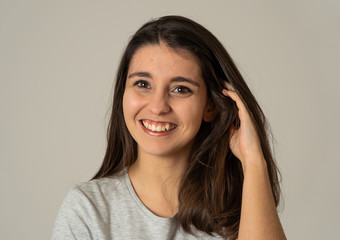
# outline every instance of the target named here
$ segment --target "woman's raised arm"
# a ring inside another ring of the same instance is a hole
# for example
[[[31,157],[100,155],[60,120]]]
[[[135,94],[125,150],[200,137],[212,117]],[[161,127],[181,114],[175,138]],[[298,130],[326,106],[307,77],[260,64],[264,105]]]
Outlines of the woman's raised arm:
[[[238,94],[234,90],[230,83],[226,83],[227,89],[223,89],[223,94],[234,100],[239,110],[238,115],[240,119],[240,127],[233,130],[230,142],[230,148],[234,155],[241,161],[244,175],[244,180],[242,194],[242,199],[240,225],[239,229],[238,240],[251,240],[255,239],[264,240],[282,240],[286,239],[285,235],[278,216],[268,174],[267,165],[261,147],[260,141],[248,111]]]

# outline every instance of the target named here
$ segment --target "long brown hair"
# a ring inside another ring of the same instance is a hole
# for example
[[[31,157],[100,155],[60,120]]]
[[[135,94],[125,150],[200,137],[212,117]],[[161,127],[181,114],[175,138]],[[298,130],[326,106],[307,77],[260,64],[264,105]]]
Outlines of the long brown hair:
[[[177,221],[186,232],[193,233],[192,226],[208,234],[216,233],[221,236],[233,238],[237,236],[240,220],[243,179],[243,173],[240,161],[234,156],[229,148],[229,142],[231,135],[231,126],[239,127],[240,122],[236,105],[230,98],[225,97],[222,93],[224,82],[229,82],[241,97],[250,113],[260,139],[263,152],[267,165],[272,190],[276,205],[279,203],[280,191],[277,167],[275,163],[269,142],[270,136],[269,127],[263,112],[228,53],[218,39],[202,26],[192,20],[179,16],[165,16],[144,24],[131,38],[122,57],[118,71],[115,86],[111,117],[108,128],[107,135],[108,145],[102,166],[92,179],[96,179],[121,173],[125,168],[129,168],[135,161],[137,157],[137,145],[126,127],[123,115],[122,102],[128,70],[131,59],[137,50],[143,46],[159,44],[163,42],[174,49],[184,49],[192,53],[199,59],[202,75],[207,87],[208,97],[218,107],[218,113],[212,122],[203,122],[197,135],[180,187],[178,195],[179,201],[179,210],[176,216]]]

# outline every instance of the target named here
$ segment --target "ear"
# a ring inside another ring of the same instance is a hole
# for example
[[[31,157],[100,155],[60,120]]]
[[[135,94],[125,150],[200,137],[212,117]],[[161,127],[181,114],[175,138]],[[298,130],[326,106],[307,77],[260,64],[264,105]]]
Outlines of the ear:
[[[218,108],[216,104],[211,99],[210,98],[207,103],[207,105],[203,116],[203,120],[206,122],[210,122],[213,121],[218,112]]]

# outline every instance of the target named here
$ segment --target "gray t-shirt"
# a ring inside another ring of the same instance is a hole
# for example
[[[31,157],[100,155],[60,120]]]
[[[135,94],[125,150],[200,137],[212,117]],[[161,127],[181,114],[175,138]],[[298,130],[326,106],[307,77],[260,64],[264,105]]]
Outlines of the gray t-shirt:
[[[141,239],[149,240],[154,239],[160,240],[165,239],[169,240],[192,239],[201,239],[214,240],[223,238],[216,235],[213,237],[196,230],[196,237],[186,233],[179,227],[175,223],[174,218],[162,218],[152,213],[141,201],[136,194],[131,183],[129,176],[126,172],[120,176],[102,178],[78,185],[71,188],[62,205],[57,216],[53,232],[52,239],[79,239],[83,240],[90,239],[106,240],[117,239],[124,239],[128,240]]]

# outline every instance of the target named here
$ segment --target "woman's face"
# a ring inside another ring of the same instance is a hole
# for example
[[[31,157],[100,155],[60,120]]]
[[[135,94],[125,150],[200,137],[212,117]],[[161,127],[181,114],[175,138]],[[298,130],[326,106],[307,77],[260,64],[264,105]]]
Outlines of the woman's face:
[[[158,45],[149,45],[141,48],[136,52],[131,61],[128,71],[123,99],[123,111],[126,124],[130,133],[138,145],[139,156],[143,154],[158,156],[188,156],[192,147],[193,141],[199,129],[203,119],[209,115],[207,109],[207,91],[206,86],[202,77],[200,68],[196,57],[186,50],[173,49],[162,43]]]

